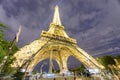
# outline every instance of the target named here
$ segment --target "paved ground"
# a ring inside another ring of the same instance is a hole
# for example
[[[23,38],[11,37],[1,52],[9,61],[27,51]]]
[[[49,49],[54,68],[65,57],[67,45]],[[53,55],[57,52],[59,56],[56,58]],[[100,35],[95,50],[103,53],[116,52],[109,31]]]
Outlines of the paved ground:
[[[78,78],[70,77],[60,77],[58,78],[42,78],[39,80],[92,80],[90,78],[86,78],[76,77]],[[97,78],[96,80],[98,80]]]
[[[93,78],[87,77],[76,77],[78,78],[70,77],[64,77],[52,78],[47,79],[49,78],[42,78],[38,80],[120,80],[120,77],[118,76],[113,76],[112,79],[104,78],[104,79],[101,77],[102,78],[98,77],[93,77],[95,78],[91,77]]]

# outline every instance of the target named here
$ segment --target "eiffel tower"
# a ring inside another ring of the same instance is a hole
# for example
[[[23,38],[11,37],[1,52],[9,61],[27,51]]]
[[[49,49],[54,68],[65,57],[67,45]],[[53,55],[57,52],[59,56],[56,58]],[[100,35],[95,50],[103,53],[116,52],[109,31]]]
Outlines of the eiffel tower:
[[[36,40],[35,40],[29,44],[23,47],[18,51],[16,52],[14,56],[15,56],[17,60],[15,61],[14,65],[15,67],[20,66],[27,60],[29,60],[31,57],[32,59],[29,64],[27,69],[28,71],[32,71],[37,64],[41,61],[46,59],[50,59],[50,67],[49,71],[51,74],[52,70],[52,60],[54,60],[58,63],[60,71],[60,73],[62,73],[68,71],[67,61],[70,56],[73,56],[81,62],[86,68],[99,69],[103,69],[104,67],[100,64],[91,56],[77,45],[77,43],[75,39],[69,37],[66,33],[64,29],[64,27],[61,23],[61,21],[59,15],[59,7],[57,6],[55,6],[55,10],[53,20],[50,24],[48,31],[42,31],[40,38],[39,38]]]

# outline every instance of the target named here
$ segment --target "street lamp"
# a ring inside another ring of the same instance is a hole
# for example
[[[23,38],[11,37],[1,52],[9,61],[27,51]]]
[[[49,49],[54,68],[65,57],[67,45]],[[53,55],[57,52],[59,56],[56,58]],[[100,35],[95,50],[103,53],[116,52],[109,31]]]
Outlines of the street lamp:
[[[40,74],[42,74],[42,71],[44,70],[42,70],[45,64],[46,65],[48,63],[43,63],[40,68]]]

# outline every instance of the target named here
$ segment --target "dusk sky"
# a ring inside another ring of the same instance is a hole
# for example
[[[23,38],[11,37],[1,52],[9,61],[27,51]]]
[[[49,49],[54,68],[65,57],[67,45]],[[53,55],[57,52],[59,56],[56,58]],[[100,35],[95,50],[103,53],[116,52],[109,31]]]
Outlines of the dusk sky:
[[[20,47],[24,46],[24,45],[28,44],[38,38],[39,38],[42,30],[48,30],[50,22],[51,23],[52,22],[54,10],[54,6],[57,4],[59,6],[61,21],[63,25],[65,28],[65,30],[69,36],[77,40],[78,45],[87,52],[93,56],[112,55],[116,55],[120,54],[120,0],[0,0],[0,22],[2,22],[8,26],[7,30],[5,31],[6,33],[5,39],[8,40],[12,40],[17,32],[20,24],[21,26],[22,24],[22,30],[21,34],[19,38],[19,42],[16,44]]]

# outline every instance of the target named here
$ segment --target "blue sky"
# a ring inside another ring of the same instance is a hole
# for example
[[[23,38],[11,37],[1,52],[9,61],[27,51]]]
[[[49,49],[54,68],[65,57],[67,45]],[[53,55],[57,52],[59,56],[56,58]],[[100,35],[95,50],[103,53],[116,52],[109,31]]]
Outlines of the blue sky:
[[[83,49],[90,54],[94,56],[111,55],[116,55],[120,54],[120,6],[120,1],[118,0],[0,0],[0,22],[1,22],[5,23],[8,27],[9,28],[5,31],[6,33],[6,39],[8,40],[12,40],[18,30],[20,24],[21,26],[22,24],[22,31],[17,45],[21,47],[27,44],[40,37],[40,34],[42,30],[48,30],[50,22],[51,22],[53,17],[54,7],[57,3],[60,9],[60,15],[62,23],[65,28],[65,30],[69,36],[76,39],[79,46]]]

